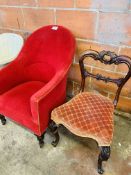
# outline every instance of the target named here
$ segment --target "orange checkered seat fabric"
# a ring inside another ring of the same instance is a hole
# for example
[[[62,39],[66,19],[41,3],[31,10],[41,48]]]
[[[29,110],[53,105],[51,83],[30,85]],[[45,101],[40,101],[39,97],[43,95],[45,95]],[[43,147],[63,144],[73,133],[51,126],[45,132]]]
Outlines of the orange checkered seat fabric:
[[[82,92],[74,97],[73,99],[66,103],[54,109],[51,114],[51,119],[57,124],[62,124],[73,133],[79,136],[92,138],[96,140],[97,141],[99,146],[109,146],[111,143],[113,135],[113,118],[114,106],[110,99],[99,94],[94,94],[90,92]]]

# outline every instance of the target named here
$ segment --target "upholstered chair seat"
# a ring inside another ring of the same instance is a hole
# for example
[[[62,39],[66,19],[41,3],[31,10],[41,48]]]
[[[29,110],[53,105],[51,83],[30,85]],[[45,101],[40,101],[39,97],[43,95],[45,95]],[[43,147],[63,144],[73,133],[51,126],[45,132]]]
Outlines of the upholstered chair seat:
[[[35,118],[32,115],[30,104],[30,100],[31,96],[43,87],[44,87],[45,83],[38,81],[29,81],[24,83],[23,83],[11,89],[3,94],[0,99],[0,110],[2,114],[6,114],[6,116],[10,116],[11,114],[12,118],[11,119],[18,123],[22,123],[24,125],[22,126],[28,127],[31,131],[32,129],[32,128],[38,132],[40,131],[37,128],[38,124],[35,122]],[[25,93],[22,93],[23,92]],[[20,116],[22,117],[19,117]]]
[[[87,92],[82,92],[74,97],[74,98],[65,104],[60,106],[53,110],[52,115],[52,120],[56,122],[54,123],[61,124],[62,124],[76,135],[84,137],[89,137],[94,139],[98,141],[99,146],[106,146],[110,145],[112,140],[113,126],[113,116],[114,108],[113,104],[111,100],[101,95],[91,93]]]

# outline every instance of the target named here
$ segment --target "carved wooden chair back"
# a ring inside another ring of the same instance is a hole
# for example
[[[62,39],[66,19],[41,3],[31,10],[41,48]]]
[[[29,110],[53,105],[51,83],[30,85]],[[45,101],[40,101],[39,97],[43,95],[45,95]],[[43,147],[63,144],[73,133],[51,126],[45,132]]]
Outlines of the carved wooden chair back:
[[[131,58],[127,56],[121,55],[119,56],[113,52],[107,51],[103,51],[99,52],[92,50],[88,50],[84,52],[83,52],[80,56],[79,62],[80,68],[82,79],[80,91],[82,92],[84,91],[85,81],[86,77],[90,77],[95,78],[98,80],[101,80],[105,82],[105,83],[112,82],[110,83],[115,83],[117,86],[118,87],[116,93],[113,103],[114,105],[114,107],[116,107],[119,99],[119,96],[123,87],[127,81],[128,81],[131,76]],[[118,65],[123,63],[127,65],[128,66],[128,70],[124,78],[121,78],[115,79],[103,76],[101,74],[97,74],[95,75],[87,71],[84,66],[84,60],[88,58],[90,58],[88,57],[95,59],[93,60],[99,61],[104,64],[109,65],[113,64]]]

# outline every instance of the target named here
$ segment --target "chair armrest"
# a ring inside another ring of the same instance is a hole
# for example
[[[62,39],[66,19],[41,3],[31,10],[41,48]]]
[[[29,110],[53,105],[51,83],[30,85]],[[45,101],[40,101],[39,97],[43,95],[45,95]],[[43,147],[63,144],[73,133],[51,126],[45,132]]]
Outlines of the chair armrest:
[[[58,98],[56,97],[52,97],[56,95],[56,90],[58,93],[59,89],[60,85],[61,87],[61,82],[66,78],[67,70],[63,70],[55,74],[53,78],[42,88],[33,95],[32,96],[30,100],[31,108],[31,110],[34,122],[36,123],[40,122],[37,120],[40,120],[40,114],[39,112],[42,105],[40,104],[43,104],[42,110],[45,111],[45,110],[48,111],[48,109],[43,109],[46,108],[46,103],[50,101],[50,106],[52,103],[52,98]],[[61,91],[60,94],[62,93]]]
[[[17,60],[13,61],[13,62],[9,64],[5,67],[0,70],[0,94],[1,94],[16,86],[18,84],[23,81],[22,73],[21,71],[22,69],[20,64],[17,64],[19,63],[15,61]]]
[[[61,71],[57,73],[56,73],[52,79],[42,88],[34,94],[31,98],[31,102],[36,101],[34,102],[38,102],[50,93],[63,79],[66,73],[64,72],[66,71]]]

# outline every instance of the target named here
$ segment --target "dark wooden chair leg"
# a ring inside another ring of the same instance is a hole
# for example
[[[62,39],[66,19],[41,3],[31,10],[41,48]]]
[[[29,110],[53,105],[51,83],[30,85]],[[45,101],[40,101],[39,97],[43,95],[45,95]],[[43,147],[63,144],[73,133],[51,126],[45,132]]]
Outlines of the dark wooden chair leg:
[[[44,145],[44,139],[45,131],[41,136],[37,136],[36,134],[37,140],[39,141],[39,145],[41,149]]]
[[[6,122],[5,116],[4,116],[0,114],[0,119],[3,126],[4,124],[5,126]]]
[[[103,161],[107,161],[109,159],[111,150],[110,147],[111,146],[104,146],[100,147],[101,149],[101,151],[98,158],[98,172],[99,174],[103,174],[104,172],[103,168],[102,167],[102,163]]]
[[[54,139],[51,144],[55,147],[56,147],[59,141],[59,137],[58,128],[54,121],[51,120],[50,124],[49,122],[49,127],[48,127],[50,131],[53,135],[55,137],[55,141]]]

